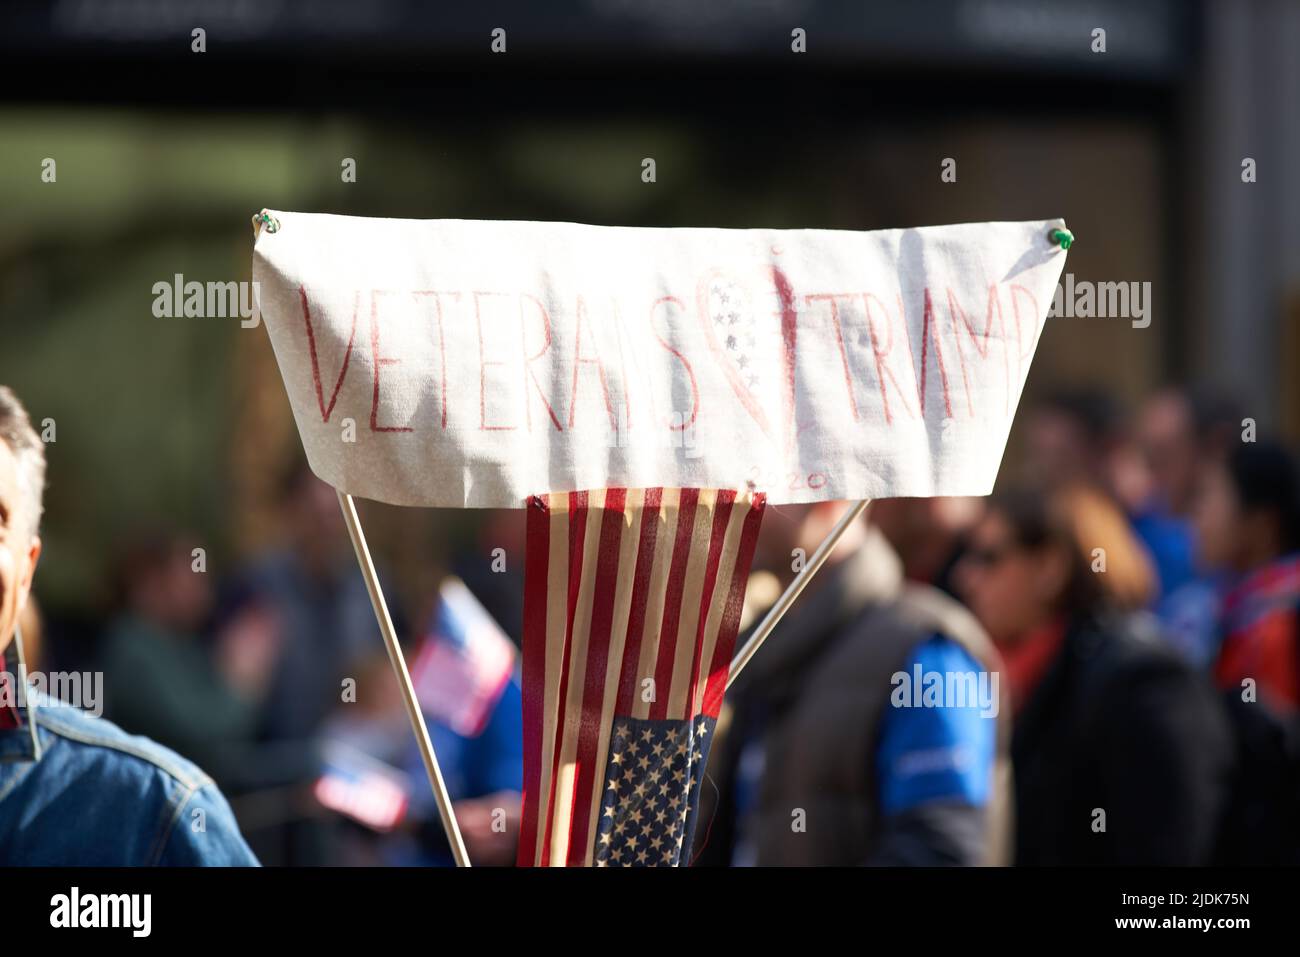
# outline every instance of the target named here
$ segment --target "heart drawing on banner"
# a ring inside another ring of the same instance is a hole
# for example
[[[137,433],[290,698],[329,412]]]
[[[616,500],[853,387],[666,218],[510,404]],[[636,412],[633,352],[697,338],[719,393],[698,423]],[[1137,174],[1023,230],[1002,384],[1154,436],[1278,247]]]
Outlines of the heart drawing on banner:
[[[744,408],[769,438],[787,448],[794,438],[795,380],[794,364],[797,315],[791,285],[779,268],[771,267],[772,285],[757,297],[747,286],[716,270],[706,275],[697,286],[698,312],[708,345]]]

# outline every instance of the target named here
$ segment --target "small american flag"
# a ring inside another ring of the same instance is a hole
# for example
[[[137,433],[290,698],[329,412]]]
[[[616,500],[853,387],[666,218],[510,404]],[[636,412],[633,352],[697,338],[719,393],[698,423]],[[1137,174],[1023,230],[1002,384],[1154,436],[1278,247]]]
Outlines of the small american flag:
[[[725,490],[652,488],[595,490],[532,497],[528,506],[523,655],[524,795],[518,864],[565,866],[677,865],[688,862],[703,771],[725,687],[764,502],[763,494]]]
[[[388,833],[402,821],[409,805],[409,795],[402,774],[397,770],[342,742],[330,741],[325,744],[322,772],[314,784],[313,793],[323,806],[353,819],[377,831]]]
[[[422,643],[411,668],[412,683],[422,708],[426,713],[463,737],[476,737],[481,733],[514,669],[515,646],[465,585],[458,578],[448,577],[441,585],[438,604],[429,630]]]

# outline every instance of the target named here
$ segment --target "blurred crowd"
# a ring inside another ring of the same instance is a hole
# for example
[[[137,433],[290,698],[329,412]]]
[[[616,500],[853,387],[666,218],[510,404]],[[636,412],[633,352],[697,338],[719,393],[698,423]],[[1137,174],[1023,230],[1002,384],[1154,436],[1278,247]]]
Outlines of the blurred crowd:
[[[197,536],[172,528],[145,529],[123,542],[114,561],[114,611],[87,661],[41,643],[39,623],[31,616],[23,629],[36,661],[104,672],[103,715],[125,729],[171,747],[209,772],[229,799],[248,843],[264,865],[450,864],[452,860],[417,748],[340,512],[337,494],[297,459],[279,482],[279,543],[226,576],[207,574]],[[387,600],[406,653],[467,846],[478,863],[510,863],[515,852],[509,826],[517,818],[522,770],[522,726],[515,645],[460,583],[448,578],[428,620],[413,630],[396,589],[386,582]]]
[[[998,651],[1011,704],[1010,764],[1013,772],[1014,842],[1010,859],[1019,864],[1131,864],[1300,863],[1300,472],[1294,452],[1263,435],[1228,396],[1170,388],[1151,397],[1130,416],[1101,390],[1063,391],[1026,410],[1026,447],[1021,468],[1008,470],[991,499],[972,503],[924,500],[882,502],[873,518],[894,545],[908,577],[952,594],[972,611]]]
[[[1263,434],[1223,395],[1169,389],[1127,412],[1102,391],[1067,391],[1022,409],[1023,441],[990,499],[908,499],[875,502],[729,695],[712,752],[697,864],[868,863],[1167,864],[1300,863],[1300,481],[1295,454]],[[209,771],[228,795],[250,845],[265,864],[446,864],[450,854],[333,492],[300,464],[282,480],[282,543],[229,576],[195,575],[193,541],[171,528],[136,536],[116,556],[115,611],[86,666],[104,671],[106,718],[172,747]],[[463,555],[427,614],[416,620],[388,596],[473,861],[512,863],[523,764],[518,667],[520,568],[494,573],[485,543],[482,555]],[[766,518],[745,615],[750,625],[790,577],[793,549],[814,549],[844,506],[773,507]],[[899,672],[997,672],[992,705],[908,709],[893,698]],[[520,551],[522,529],[506,523],[489,536]],[[792,807],[807,813],[806,831],[790,825]]]

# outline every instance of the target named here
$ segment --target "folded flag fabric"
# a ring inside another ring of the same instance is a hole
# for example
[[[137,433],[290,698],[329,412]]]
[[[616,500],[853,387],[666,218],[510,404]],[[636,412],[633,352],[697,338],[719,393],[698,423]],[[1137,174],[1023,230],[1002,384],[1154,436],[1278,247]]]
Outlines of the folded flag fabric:
[[[534,496],[528,502],[523,666],[525,747],[523,817],[518,861],[519,865],[598,866],[671,866],[687,864],[704,768],[733,653],[747,579],[765,503],[762,493],[690,488],[609,489]]]

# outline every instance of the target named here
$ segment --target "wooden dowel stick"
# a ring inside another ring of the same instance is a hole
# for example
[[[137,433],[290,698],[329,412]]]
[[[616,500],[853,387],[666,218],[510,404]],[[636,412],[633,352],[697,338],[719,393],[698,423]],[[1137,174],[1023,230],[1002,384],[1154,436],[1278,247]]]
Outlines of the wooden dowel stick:
[[[777,601],[768,611],[761,623],[733,658],[726,686],[728,689],[737,677],[826,560],[839,540],[870,503],[868,498],[851,505]]]
[[[451,802],[408,671],[377,576],[352,497],[338,490],[338,497],[350,538],[369,593],[372,605],[388,654],[437,804],[440,817],[458,867],[469,867],[470,863],[455,817]]]

